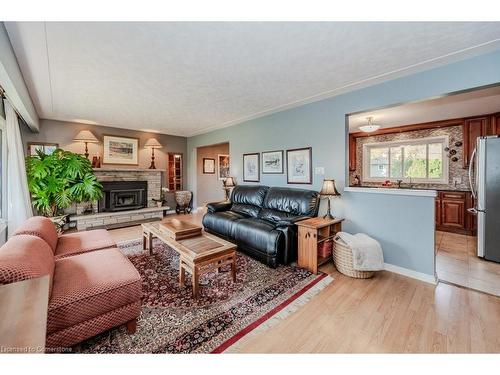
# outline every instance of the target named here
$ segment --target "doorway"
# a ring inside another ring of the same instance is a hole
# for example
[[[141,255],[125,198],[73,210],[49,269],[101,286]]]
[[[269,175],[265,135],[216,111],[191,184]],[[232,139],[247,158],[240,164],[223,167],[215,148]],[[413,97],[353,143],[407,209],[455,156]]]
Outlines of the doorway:
[[[225,200],[225,192],[223,188],[223,180],[229,176],[230,165],[229,148],[229,142],[222,143],[199,147],[197,149],[197,202],[198,208],[205,207],[207,203],[221,201]]]

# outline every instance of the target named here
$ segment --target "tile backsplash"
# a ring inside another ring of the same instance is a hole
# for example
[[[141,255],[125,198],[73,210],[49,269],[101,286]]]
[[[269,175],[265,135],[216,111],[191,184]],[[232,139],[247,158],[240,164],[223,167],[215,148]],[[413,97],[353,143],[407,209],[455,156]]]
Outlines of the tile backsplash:
[[[461,125],[447,127],[421,130],[398,133],[380,135],[365,137],[358,137],[356,140],[356,170],[350,172],[350,183],[353,184],[355,175],[359,176],[361,180],[361,185],[368,186],[380,186],[380,183],[366,182],[362,180],[363,156],[363,145],[369,143],[397,141],[400,140],[411,140],[423,138],[447,135],[449,138],[450,147],[456,150],[458,161],[454,162],[447,158],[443,161],[449,163],[449,179],[448,184],[427,184],[429,183],[413,184],[414,187],[444,190],[469,190],[468,179],[468,170],[463,168],[462,159],[463,161],[463,146],[454,148],[453,144],[458,141],[463,142],[463,135]],[[455,180],[459,180],[459,183],[454,183]]]

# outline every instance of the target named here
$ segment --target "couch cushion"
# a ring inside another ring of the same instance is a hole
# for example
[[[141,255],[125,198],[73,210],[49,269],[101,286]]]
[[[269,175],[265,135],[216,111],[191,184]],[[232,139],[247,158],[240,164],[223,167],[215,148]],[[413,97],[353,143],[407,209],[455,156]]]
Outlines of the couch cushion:
[[[56,249],[58,241],[58,236],[57,231],[52,221],[48,218],[40,216],[36,216],[30,218],[23,223],[14,233],[14,235],[26,234],[31,235],[37,236],[44,240],[51,248],[54,254]]]
[[[259,214],[259,218],[269,221],[274,224],[288,222],[292,224],[296,221],[304,219],[308,217],[303,215],[295,215],[287,212],[274,210],[270,209],[263,208]]]
[[[243,215],[247,217],[256,217],[258,216],[260,211],[260,207],[259,207],[252,205],[236,203],[232,205],[231,210],[232,211]]]
[[[47,243],[37,236],[27,235],[17,235],[11,237],[8,242],[0,248],[0,284],[6,284],[21,281],[46,275],[50,275],[50,284],[52,284],[54,269],[54,258],[52,250]]]
[[[284,236],[282,232],[278,230],[275,230],[275,226],[268,222],[257,218],[249,218],[236,221],[233,226],[232,231],[232,236],[237,242],[261,251],[269,255],[274,256],[282,245],[279,243],[284,241]]]
[[[240,204],[251,205],[259,207],[262,207],[263,202],[269,187],[265,186],[257,185],[237,185],[233,190],[231,196],[231,200],[233,204]]]
[[[55,254],[57,259],[64,257],[86,252],[91,251],[114,247],[117,245],[107,230],[103,229],[97,229],[99,230],[94,230],[79,232],[65,234],[60,236],[59,239]]]
[[[310,190],[275,187],[271,187],[267,192],[263,203],[263,207],[268,209],[285,212],[294,215],[316,216],[318,211],[319,201],[319,193],[315,191]]]
[[[54,281],[52,296],[49,302],[47,329],[47,334],[75,325],[137,301],[141,299],[142,292],[140,275],[130,261],[117,249],[107,249],[89,252],[56,260],[55,264]]]
[[[232,211],[223,211],[225,212],[209,213],[205,214],[202,221],[204,227],[215,232],[227,237],[230,237],[231,235],[232,226],[235,221],[243,219],[248,217]]]

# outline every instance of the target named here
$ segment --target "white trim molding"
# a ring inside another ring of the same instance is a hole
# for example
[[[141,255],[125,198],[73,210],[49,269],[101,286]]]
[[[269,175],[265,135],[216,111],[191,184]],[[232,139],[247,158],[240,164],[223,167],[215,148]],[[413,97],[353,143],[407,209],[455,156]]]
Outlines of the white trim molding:
[[[402,267],[386,263],[384,263],[384,270],[394,273],[398,274],[415,279],[428,283],[435,285],[437,284],[437,279],[436,275],[432,275],[423,273]]]

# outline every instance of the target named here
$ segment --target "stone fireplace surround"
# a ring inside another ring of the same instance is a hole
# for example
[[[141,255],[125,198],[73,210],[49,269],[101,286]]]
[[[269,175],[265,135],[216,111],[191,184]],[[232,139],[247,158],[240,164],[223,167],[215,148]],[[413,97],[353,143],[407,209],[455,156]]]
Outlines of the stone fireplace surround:
[[[147,181],[147,207],[142,209],[113,212],[97,212],[98,208],[97,201],[93,205],[94,213],[84,214],[85,210],[90,204],[77,204],[76,211],[76,215],[70,216],[70,221],[75,222],[78,230],[84,230],[99,227],[111,227],[126,226],[127,224],[154,219],[161,219],[165,210],[169,209],[169,207],[158,207],[153,200],[160,198],[164,170],[160,169],[114,168],[95,168],[94,173],[100,182],[123,181]]]

